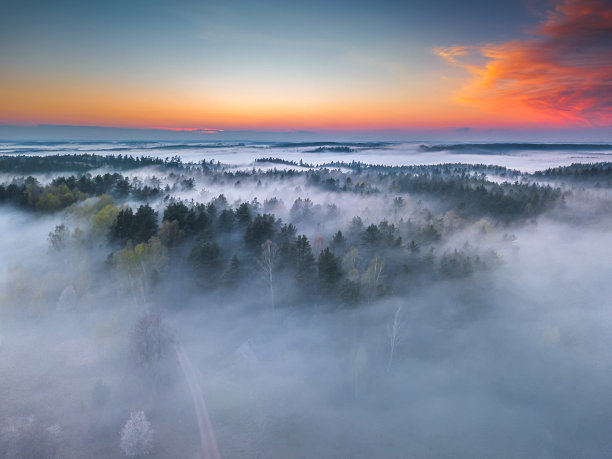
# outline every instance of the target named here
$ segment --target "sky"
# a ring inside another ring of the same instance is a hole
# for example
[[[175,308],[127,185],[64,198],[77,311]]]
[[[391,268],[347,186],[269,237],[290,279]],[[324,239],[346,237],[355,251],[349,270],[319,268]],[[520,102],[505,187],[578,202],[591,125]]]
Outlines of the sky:
[[[0,125],[20,126],[43,125],[96,126],[214,133],[226,131],[405,132],[448,130],[587,130],[610,131],[612,120],[612,0],[491,0],[339,1],[135,0],[77,1],[5,0],[0,8]]]

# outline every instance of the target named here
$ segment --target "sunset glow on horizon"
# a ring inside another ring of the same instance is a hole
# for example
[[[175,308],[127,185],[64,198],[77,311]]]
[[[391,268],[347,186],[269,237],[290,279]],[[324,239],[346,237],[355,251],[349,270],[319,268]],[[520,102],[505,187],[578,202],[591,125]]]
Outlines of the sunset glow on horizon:
[[[58,124],[214,132],[229,130],[273,130],[364,131],[454,128],[599,128],[612,126],[612,8],[606,0],[557,0],[552,7],[546,2],[511,5],[475,1],[465,5],[466,11],[446,0],[434,5],[418,1],[408,7],[401,2],[383,1],[378,7],[341,1],[331,8],[323,2],[312,2],[308,8],[270,0],[258,6],[250,2],[215,2],[197,3],[186,0],[177,5],[161,1],[89,6],[66,0],[53,7],[36,1],[14,3],[0,22],[3,63],[0,73],[0,125]],[[474,23],[490,17],[492,11],[499,11],[498,24],[473,28]],[[453,26],[443,27],[435,21],[436,15]]]

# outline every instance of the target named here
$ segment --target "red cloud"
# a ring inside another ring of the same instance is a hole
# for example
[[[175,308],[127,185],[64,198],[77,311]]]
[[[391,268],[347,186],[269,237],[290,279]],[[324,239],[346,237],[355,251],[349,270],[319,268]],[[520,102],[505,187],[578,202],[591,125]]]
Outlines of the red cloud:
[[[224,131],[223,129],[203,128],[194,128],[174,127],[154,127],[153,129],[165,130],[181,132],[186,132],[207,133],[212,134],[219,133]]]
[[[593,125],[612,125],[612,2],[608,0],[566,0],[558,3],[536,30],[535,39],[474,47],[470,47],[471,54],[477,53],[486,59],[486,65],[470,65],[457,58],[466,55],[466,47],[441,48],[436,50],[437,54],[468,69],[475,77],[469,86],[462,91],[460,99],[471,102],[488,109],[510,111],[517,115],[523,114],[526,120],[565,122]]]

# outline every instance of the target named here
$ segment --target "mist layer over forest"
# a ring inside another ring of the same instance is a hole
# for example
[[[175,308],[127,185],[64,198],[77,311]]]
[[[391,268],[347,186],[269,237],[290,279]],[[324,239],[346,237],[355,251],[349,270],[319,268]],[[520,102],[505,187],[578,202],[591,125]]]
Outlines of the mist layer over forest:
[[[281,142],[221,141],[187,141],[183,142],[141,141],[88,142],[80,141],[54,141],[0,142],[0,154],[45,155],[94,153],[98,155],[122,155],[166,157],[180,157],[183,161],[194,162],[212,160],[235,166],[250,166],[255,159],[271,157],[317,165],[338,161],[353,161],[390,166],[409,165],[433,165],[445,163],[463,163],[496,165],[527,172],[533,172],[559,166],[568,166],[573,163],[584,162],[588,163],[609,161],[612,154],[612,143],[455,143],[362,141],[334,142],[313,141],[309,142]]]
[[[609,383],[611,374],[612,172],[608,146],[476,145],[321,144],[231,145],[26,144],[3,144],[0,159],[0,410],[0,456],[10,458],[123,457],[200,458],[609,457],[612,447]]]

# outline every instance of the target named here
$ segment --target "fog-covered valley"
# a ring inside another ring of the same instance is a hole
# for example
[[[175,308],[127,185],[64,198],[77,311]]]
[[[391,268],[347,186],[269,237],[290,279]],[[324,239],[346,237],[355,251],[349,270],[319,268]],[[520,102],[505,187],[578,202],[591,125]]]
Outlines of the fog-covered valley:
[[[250,167],[254,160],[269,157],[281,158],[295,162],[303,161],[309,164],[319,165],[337,161],[352,161],[389,166],[432,165],[447,163],[465,163],[495,165],[531,173],[539,170],[578,163],[608,162],[612,154],[612,143],[482,143],[389,142],[362,141],[336,142],[313,141],[307,142],[220,141],[187,141],[183,142],[127,141],[101,142],[58,141],[0,142],[0,155],[53,155],[70,154],[125,155],[155,157],[178,157],[187,162],[197,162],[207,159],[238,167]]]
[[[192,146],[167,153],[122,146],[44,146],[4,145],[0,163],[0,273],[0,456],[11,458],[126,457],[211,458],[608,457],[611,451],[609,385],[611,365],[612,164],[604,162],[611,149],[595,145],[570,148],[487,146],[469,149],[415,145],[411,156],[396,146],[356,143],[265,147],[237,145],[217,149]]]

